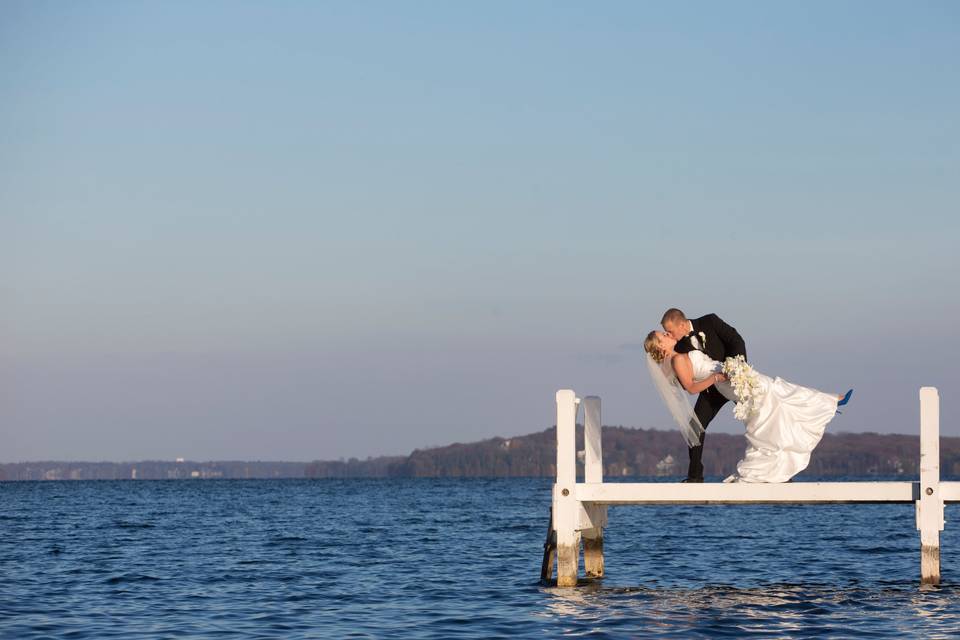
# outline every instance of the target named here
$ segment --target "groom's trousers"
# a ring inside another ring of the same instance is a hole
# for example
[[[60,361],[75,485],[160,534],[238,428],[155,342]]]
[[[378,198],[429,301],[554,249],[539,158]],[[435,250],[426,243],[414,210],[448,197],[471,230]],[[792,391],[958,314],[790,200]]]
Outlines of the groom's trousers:
[[[719,411],[728,400],[714,388],[710,387],[699,395],[694,407],[694,412],[701,424],[705,430]],[[702,463],[703,448],[706,432],[700,436],[700,445],[689,448],[689,463],[687,479],[694,481],[702,481],[704,476],[704,467]]]

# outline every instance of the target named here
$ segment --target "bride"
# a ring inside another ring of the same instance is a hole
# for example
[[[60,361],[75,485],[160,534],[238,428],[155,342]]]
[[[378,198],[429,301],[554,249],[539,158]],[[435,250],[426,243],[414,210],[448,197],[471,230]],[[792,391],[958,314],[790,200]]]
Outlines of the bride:
[[[737,465],[737,472],[723,482],[755,482],[784,483],[808,466],[811,453],[821,439],[826,426],[837,412],[837,407],[846,404],[853,390],[841,395],[829,394],[790,383],[778,377],[772,378],[757,372],[757,384],[753,396],[753,409],[745,419],[747,444],[745,455]],[[688,443],[698,438],[703,429],[686,400],[679,392],[678,385],[691,394],[696,394],[713,385],[725,397],[734,402],[739,400],[730,381],[722,372],[723,365],[701,351],[694,350],[682,355],[673,349],[677,341],[665,332],[651,331],[644,342],[651,374],[669,409],[677,420]]]

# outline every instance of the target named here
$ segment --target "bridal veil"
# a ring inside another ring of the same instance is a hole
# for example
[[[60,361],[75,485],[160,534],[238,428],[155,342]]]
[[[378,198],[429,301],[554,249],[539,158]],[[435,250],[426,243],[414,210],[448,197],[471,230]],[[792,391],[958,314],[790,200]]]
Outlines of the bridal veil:
[[[664,403],[676,422],[684,439],[690,447],[698,446],[704,429],[694,412],[687,398],[687,394],[680,384],[676,376],[670,367],[669,360],[658,364],[650,355],[646,353],[646,360],[651,378]]]

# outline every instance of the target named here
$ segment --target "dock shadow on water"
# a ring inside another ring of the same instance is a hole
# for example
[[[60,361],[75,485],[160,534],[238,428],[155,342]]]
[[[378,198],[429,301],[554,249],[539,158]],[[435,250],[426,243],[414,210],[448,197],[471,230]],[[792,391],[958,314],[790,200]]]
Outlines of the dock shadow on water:
[[[605,538],[606,577],[571,588],[544,587],[538,582],[551,479],[344,480],[0,483],[0,572],[0,638],[325,637],[421,637],[454,638],[591,636],[596,637],[952,637],[960,627],[960,531],[947,526],[942,541],[943,586],[920,587],[917,563],[919,544],[912,505],[613,507]]]

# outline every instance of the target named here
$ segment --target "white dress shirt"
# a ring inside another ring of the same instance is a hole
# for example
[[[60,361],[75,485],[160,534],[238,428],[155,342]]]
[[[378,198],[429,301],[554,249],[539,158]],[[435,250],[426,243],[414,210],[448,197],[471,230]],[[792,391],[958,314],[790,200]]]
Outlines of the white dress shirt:
[[[690,336],[690,340],[693,347],[698,350],[704,350],[700,342],[699,336],[695,334],[696,335]],[[692,323],[688,319],[688,334],[694,331]]]

